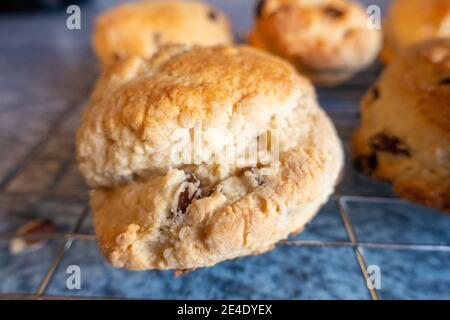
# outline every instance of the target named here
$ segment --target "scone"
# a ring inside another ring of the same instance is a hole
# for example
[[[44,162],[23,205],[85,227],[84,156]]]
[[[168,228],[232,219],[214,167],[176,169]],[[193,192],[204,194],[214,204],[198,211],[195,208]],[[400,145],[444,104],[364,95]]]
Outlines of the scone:
[[[361,106],[361,125],[353,137],[355,164],[358,168],[381,179],[392,181],[395,190],[400,196],[441,210],[450,211],[450,39],[434,39],[416,45],[399,54],[383,73],[380,79],[364,97]]]
[[[319,85],[336,85],[346,81],[359,71],[371,63],[377,56],[381,43],[381,30],[368,28],[368,17],[362,7],[358,3],[342,0],[263,0],[257,5],[255,26],[249,35],[248,40],[251,45],[271,52],[285,58],[295,65],[300,72]]]
[[[166,0],[168,1],[137,1],[119,5],[100,15],[95,22],[93,40],[93,46],[98,57],[103,65],[107,65],[132,55],[138,55],[144,57],[150,57],[163,44],[189,44],[207,46],[232,43],[233,39],[230,24],[225,14],[216,8],[202,2]]]
[[[450,0],[395,0],[389,9],[384,24],[384,46],[381,55],[381,59],[387,63],[396,55],[409,46],[428,39],[438,37],[450,37]]]
[[[251,48],[222,46],[209,47],[169,46],[163,48],[149,59],[131,57],[108,68],[99,80],[85,112],[77,138],[80,169],[89,185],[95,189],[91,194],[91,203],[94,213],[95,227],[101,250],[114,266],[136,270],[149,269],[191,269],[213,265],[221,261],[268,250],[279,240],[304,227],[331,194],[343,161],[341,145],[331,122],[317,103],[314,90],[309,80],[298,75],[292,66],[280,59]],[[180,156],[186,149],[188,157]]]

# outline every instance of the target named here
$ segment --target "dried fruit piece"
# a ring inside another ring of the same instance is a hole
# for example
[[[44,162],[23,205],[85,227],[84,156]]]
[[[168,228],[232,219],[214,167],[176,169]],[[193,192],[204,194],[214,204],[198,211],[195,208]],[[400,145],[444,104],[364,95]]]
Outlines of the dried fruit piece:
[[[176,214],[184,214],[187,208],[191,203],[195,199],[201,198],[200,180],[192,173],[187,173],[186,183],[187,181],[192,186],[187,185],[184,190],[180,193],[177,207]]]
[[[375,153],[369,154],[371,155],[365,156],[365,155],[355,158],[354,163],[353,163],[355,168],[359,171],[363,172],[370,175],[376,169],[378,165],[378,161],[377,157]]]
[[[380,93],[379,89],[376,85],[372,87],[371,90],[372,97],[374,101],[378,99],[379,99],[380,95]]]
[[[442,78],[439,82],[439,85],[450,85],[450,76],[446,77]]]
[[[189,196],[189,191],[187,187],[185,190],[181,192],[179,196],[177,209],[177,213],[184,213],[191,202],[192,199]]]
[[[408,147],[402,142],[398,138],[386,135],[386,134],[381,133],[372,137],[369,142],[370,146],[376,151],[382,151],[394,154],[402,155],[410,157],[410,152]]]
[[[121,60],[121,55],[119,53],[115,52],[114,54],[113,52],[113,59],[114,61],[118,61]]]
[[[345,12],[341,9],[331,5],[327,5],[329,6],[324,7],[323,12],[328,16],[335,19],[339,18],[343,16]]]
[[[36,219],[31,221],[20,227],[17,231],[17,233],[26,235],[35,234],[53,234],[57,232],[56,228],[54,224],[51,220],[47,219]],[[9,249],[12,254],[17,254],[22,252],[25,250],[34,250],[40,248],[46,241],[41,239],[23,238],[14,238],[10,243]]]
[[[261,0],[257,2],[256,9],[256,15],[257,17],[261,17],[262,15],[263,10],[265,5],[265,0]]]
[[[198,184],[199,187],[200,185],[200,180],[192,173],[187,173],[187,177],[186,181],[191,183]]]
[[[218,17],[218,15],[216,11],[212,9],[210,10],[209,10],[208,14],[208,18],[214,21],[216,21]]]

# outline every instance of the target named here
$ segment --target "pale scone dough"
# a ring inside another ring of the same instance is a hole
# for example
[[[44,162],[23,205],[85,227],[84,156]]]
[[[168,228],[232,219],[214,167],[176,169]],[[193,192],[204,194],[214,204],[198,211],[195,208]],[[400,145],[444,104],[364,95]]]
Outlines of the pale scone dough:
[[[381,179],[391,181],[396,192],[403,197],[441,210],[450,211],[450,39],[433,39],[413,46],[399,54],[385,70],[376,84],[368,92],[361,102],[361,126],[353,135],[354,160],[358,168]]]
[[[261,51],[247,47],[218,46],[210,47],[168,46],[163,48],[150,59],[135,57],[129,58],[107,69],[99,80],[83,116],[82,125],[77,135],[79,167],[89,185],[95,189],[91,194],[91,204],[94,212],[96,232],[101,250],[114,266],[136,270],[151,269],[190,269],[212,265],[224,260],[268,250],[278,241],[303,228],[333,191],[343,160],[341,144],[329,119],[319,106],[311,83],[286,62]],[[276,136],[278,154],[258,150],[258,161],[254,164],[246,163],[245,150],[237,148],[236,162],[225,162],[222,151],[228,147],[261,138],[266,131]],[[179,131],[190,133],[198,126],[203,138],[203,160],[198,163],[185,163],[173,157],[173,151],[187,142]]]
[[[249,35],[248,40],[251,45],[281,56],[294,64],[301,73],[309,77],[315,83],[322,85],[339,85],[367,66],[376,58],[381,44],[381,31],[375,28],[368,28],[368,16],[364,8],[355,2],[344,0],[262,0],[257,7],[254,27]]]
[[[431,38],[450,37],[450,0],[394,0],[389,9],[383,26],[384,34],[384,44],[381,57],[384,62],[388,62],[392,60],[394,56],[409,46]]]
[[[129,56],[136,55],[149,58],[160,46],[167,44],[191,44],[207,46],[233,43],[233,38],[230,23],[224,13],[208,4],[197,1],[167,0],[152,1],[148,0],[142,0],[118,5],[108,10],[96,18],[94,27],[93,44],[96,54],[103,65],[114,63]]]

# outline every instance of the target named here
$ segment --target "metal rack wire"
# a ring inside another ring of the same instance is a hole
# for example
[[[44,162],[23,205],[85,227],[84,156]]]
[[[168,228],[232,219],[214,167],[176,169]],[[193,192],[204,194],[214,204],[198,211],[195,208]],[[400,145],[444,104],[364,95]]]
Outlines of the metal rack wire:
[[[399,249],[408,250],[441,251],[450,252],[450,245],[439,245],[400,243],[360,242],[357,237],[351,219],[349,218],[347,205],[348,201],[377,203],[404,203],[404,200],[396,198],[347,195],[335,195],[331,198],[337,202],[338,209],[348,237],[349,241],[294,240],[282,240],[279,245],[299,246],[344,247],[352,248],[364,281],[368,282],[367,265],[361,250],[367,248]],[[62,260],[71,248],[74,241],[95,241],[95,235],[81,233],[80,229],[89,212],[89,206],[85,203],[84,208],[75,225],[72,229],[64,233],[38,233],[25,235],[17,232],[6,232],[0,233],[0,239],[8,239],[19,238],[39,240],[62,240],[62,244],[49,268],[41,280],[40,284],[34,294],[25,294],[4,293],[0,294],[0,299],[98,299],[98,297],[52,296],[46,294],[50,282]],[[64,172],[74,160],[64,160],[48,189],[43,192],[33,193],[20,192],[16,193],[7,190],[8,185],[21,173],[46,145],[51,137],[57,133],[63,122],[73,115],[74,111],[81,107],[81,105],[74,106],[70,105],[56,118],[50,126],[50,130],[32,147],[27,155],[0,183],[0,195],[18,195],[26,197],[55,198],[64,201],[74,200],[86,202],[86,197],[77,195],[61,195],[53,192],[53,188],[63,176]],[[376,289],[368,288],[370,296],[373,300],[379,300],[380,296]]]
[[[303,246],[342,247],[352,247],[364,281],[369,281],[367,271],[367,264],[360,249],[365,248],[400,249],[407,250],[442,251],[450,252],[450,245],[428,245],[401,243],[390,243],[362,242],[358,241],[351,221],[346,211],[346,202],[350,200],[377,202],[402,203],[402,199],[353,196],[334,196],[333,199],[338,201],[339,212],[343,222],[350,241],[333,241],[311,240],[284,240],[279,243],[280,245]],[[41,299],[101,299],[110,297],[102,297],[52,296],[46,295],[46,290],[54,274],[61,262],[63,258],[70,249],[75,240],[84,241],[95,241],[96,239],[94,235],[79,233],[80,228],[89,211],[88,207],[85,207],[75,226],[71,232],[54,234],[44,233],[40,233],[25,235],[17,233],[0,233],[0,239],[24,238],[28,239],[39,240],[60,239],[64,240],[53,262],[41,281],[39,286],[35,293],[26,295],[24,294],[4,293],[0,294],[0,299],[30,299],[34,300]],[[373,300],[379,300],[380,298],[376,288],[368,288],[370,295]]]

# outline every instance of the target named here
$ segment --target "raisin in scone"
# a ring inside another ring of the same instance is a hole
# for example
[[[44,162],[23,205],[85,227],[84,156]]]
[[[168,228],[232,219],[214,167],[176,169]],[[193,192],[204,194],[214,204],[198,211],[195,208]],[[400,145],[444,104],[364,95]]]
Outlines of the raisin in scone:
[[[434,39],[411,47],[396,57],[384,72],[378,82],[363,98],[361,106],[362,119],[360,128],[354,134],[353,141],[355,164],[358,168],[381,179],[392,181],[395,190],[400,196],[441,210],[450,211],[450,39]]]
[[[409,46],[425,40],[437,37],[450,37],[450,0],[395,0],[390,7],[384,23],[384,44],[381,57],[384,62],[389,62],[396,55]]]
[[[285,58],[295,65],[301,73],[311,78],[313,82],[322,85],[336,85],[346,81],[359,71],[363,69],[375,59],[381,45],[381,34],[380,30],[369,28],[367,23],[368,19],[364,9],[357,3],[344,0],[260,0],[256,9],[255,25],[249,36],[248,40],[251,45],[268,51]]]
[[[221,261],[268,250],[278,241],[303,228],[332,193],[343,159],[341,144],[329,119],[318,105],[313,87],[307,79],[298,75],[293,67],[280,59],[248,47],[203,47],[169,46],[161,49],[150,59],[131,57],[107,69],[99,80],[86,110],[78,134],[78,157],[81,171],[89,185],[96,189],[91,194],[91,203],[94,213],[95,226],[101,249],[114,266],[136,270],[149,269],[190,269],[213,265]],[[181,150],[189,150],[192,161],[180,156]],[[251,149],[256,157],[249,156]],[[226,151],[233,150],[233,157]]]
[[[159,46],[167,44],[187,44],[209,46],[224,44],[231,44],[233,40],[230,24],[224,13],[208,4],[195,1],[179,1],[175,0],[161,1],[153,1],[143,0],[118,5],[101,14],[95,21],[93,40],[93,44],[96,54],[104,66],[132,55],[137,55],[145,57],[149,57],[156,51]]]

